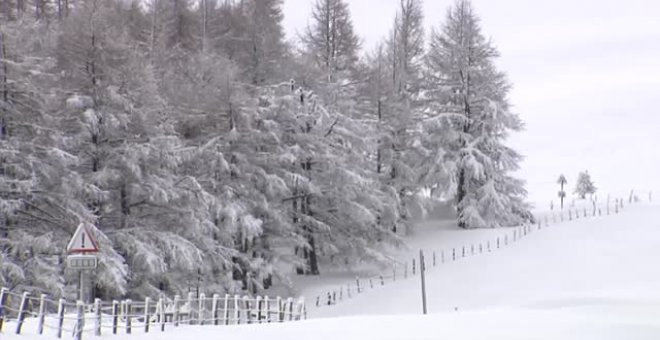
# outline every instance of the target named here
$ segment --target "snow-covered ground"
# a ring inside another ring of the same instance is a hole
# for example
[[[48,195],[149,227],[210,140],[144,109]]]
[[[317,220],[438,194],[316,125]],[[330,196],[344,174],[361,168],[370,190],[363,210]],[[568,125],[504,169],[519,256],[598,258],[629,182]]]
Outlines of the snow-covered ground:
[[[316,339],[560,339],[660,339],[660,270],[656,269],[660,253],[660,206],[647,204],[628,205],[621,214],[579,220],[535,230],[520,241],[495,251],[428,268],[427,279],[429,316],[421,316],[421,299],[419,277],[391,282],[333,306],[307,307],[310,320],[294,323],[219,327],[200,327],[188,326],[147,335],[138,331],[130,336],[114,336],[119,339],[179,339],[190,336],[199,339],[291,339],[312,337]],[[31,335],[16,336],[6,330],[1,339],[40,339],[47,338]],[[472,236],[486,239],[492,236],[493,230],[468,232]]]

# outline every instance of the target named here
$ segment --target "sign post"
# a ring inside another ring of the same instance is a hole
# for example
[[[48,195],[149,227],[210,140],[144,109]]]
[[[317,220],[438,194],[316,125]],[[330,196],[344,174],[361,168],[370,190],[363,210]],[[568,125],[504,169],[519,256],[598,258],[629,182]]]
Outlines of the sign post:
[[[98,260],[95,254],[99,252],[98,244],[87,226],[82,222],[77,228],[67,247],[67,252],[70,254],[67,258],[67,264],[70,269],[79,269],[79,300],[84,302],[84,271],[97,268]]]
[[[421,280],[422,300],[423,314],[426,315],[427,313],[426,287],[425,278],[425,261],[424,257],[423,250],[420,249],[420,254],[419,252],[420,260],[420,274]]]

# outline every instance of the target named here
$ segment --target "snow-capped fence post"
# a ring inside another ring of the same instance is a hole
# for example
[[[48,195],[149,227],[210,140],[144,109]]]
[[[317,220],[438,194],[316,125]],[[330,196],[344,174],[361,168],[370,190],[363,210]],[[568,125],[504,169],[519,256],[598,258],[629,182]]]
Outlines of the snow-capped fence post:
[[[150,324],[150,315],[149,311],[150,305],[150,299],[149,297],[145,297],[144,306],[144,327],[145,333],[148,333],[149,332]]]
[[[483,244],[481,243],[479,243],[479,253],[482,254],[483,252]]]
[[[380,275],[380,280],[381,286],[384,286],[385,282],[384,284],[384,279],[383,275]]]
[[[404,266],[404,279],[407,279],[408,273],[408,263],[405,263]]]
[[[0,310],[5,310],[5,306],[7,299],[9,295],[9,289],[4,287],[3,286],[0,290]],[[2,332],[3,324],[4,326],[5,315],[6,313],[2,312],[4,313],[0,313],[0,332]]]
[[[444,263],[445,261],[445,259],[444,250],[441,250],[441,263]]]
[[[20,334],[25,317],[27,313],[27,306],[29,299],[29,295],[31,295],[27,292],[24,292],[21,301],[18,314],[17,317],[17,321],[16,334]]]
[[[419,256],[420,270],[421,286],[422,294],[423,314],[426,315],[427,313],[426,293],[425,278],[425,272],[424,257],[423,250],[420,249]]]
[[[465,258],[466,254],[465,247],[464,245],[462,248],[462,257]]]
[[[455,261],[456,259],[456,251],[454,247],[452,250],[452,260]]]
[[[173,314],[172,319],[173,317],[174,326],[177,327],[179,326],[179,315],[180,301],[181,297],[179,295],[175,295],[173,305]]]
[[[200,325],[204,325],[205,307],[206,302],[206,298],[205,293],[200,293],[199,296],[198,306],[197,319],[197,323]]]
[[[499,235],[496,240],[496,248],[499,249],[500,247],[500,240]]]
[[[413,257],[412,262],[412,275],[414,276],[416,273],[416,269],[415,260]]]
[[[126,334],[131,334],[132,330],[132,300],[128,299],[125,302],[125,308],[126,328]]]
[[[165,307],[164,302],[162,297],[160,297],[158,303],[158,307],[157,309],[159,314],[158,319],[160,323],[161,332],[165,332],[165,322],[166,324],[165,315]]]
[[[432,256],[432,264],[434,268],[436,265],[436,253],[437,252],[433,251]]]
[[[38,318],[38,334],[41,335],[43,334],[45,317],[46,299],[47,294],[41,294],[39,302],[39,306],[37,318]]]
[[[56,334],[57,338],[61,338],[63,326],[65,309],[65,300],[61,298],[60,298],[58,302],[58,310],[57,314],[58,320]]]
[[[474,244],[471,244],[471,256],[474,256],[475,253],[475,249]]]
[[[85,306],[83,301],[79,300],[76,305],[77,313],[77,323],[76,323],[74,335],[74,339],[78,340],[82,340],[82,336],[84,328],[84,321],[85,323],[84,314],[84,308]]]
[[[218,310],[219,295],[217,294],[213,294],[212,299],[212,305],[211,310],[212,308],[211,316],[213,325],[219,325]]]
[[[373,282],[372,278],[369,278],[369,280],[370,288],[372,289],[374,288],[373,283]]]
[[[327,292],[327,303],[326,303],[329,307],[332,303],[332,299],[331,294],[330,292]]]
[[[320,307],[320,296],[317,296],[316,299],[316,307]]]
[[[97,298],[94,301],[95,326],[95,335],[97,336],[101,336],[102,320],[102,303],[101,299]]]
[[[112,330],[113,334],[117,334],[118,327],[119,311],[119,302],[113,299],[112,304]]]
[[[356,277],[356,281],[357,291],[358,294],[361,293],[360,285],[360,281],[359,277]]]

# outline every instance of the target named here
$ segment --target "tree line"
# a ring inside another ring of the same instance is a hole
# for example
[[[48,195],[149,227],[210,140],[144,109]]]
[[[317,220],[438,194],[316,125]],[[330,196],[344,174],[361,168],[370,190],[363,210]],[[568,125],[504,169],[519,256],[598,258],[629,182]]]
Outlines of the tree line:
[[[390,31],[376,49],[363,52],[346,0],[315,0],[307,28],[295,42],[284,39],[282,0],[160,0],[138,1],[104,0],[3,0],[0,6],[0,285],[61,295],[75,274],[65,268],[65,246],[79,222],[93,223],[101,248],[94,289],[97,297],[140,296],[184,292],[193,276],[212,292],[261,291],[290,275],[285,266],[293,266],[300,275],[319,275],[322,265],[348,265],[361,261],[388,262],[387,248],[402,244],[401,234],[410,227],[412,214],[440,201],[453,202],[461,228],[505,227],[531,220],[523,181],[512,176],[522,156],[505,144],[508,135],[524,127],[518,115],[512,112],[507,97],[510,86],[505,74],[493,65],[499,53],[482,32],[477,14],[468,0],[457,0],[434,30],[426,42],[421,0],[397,0],[398,10]]]

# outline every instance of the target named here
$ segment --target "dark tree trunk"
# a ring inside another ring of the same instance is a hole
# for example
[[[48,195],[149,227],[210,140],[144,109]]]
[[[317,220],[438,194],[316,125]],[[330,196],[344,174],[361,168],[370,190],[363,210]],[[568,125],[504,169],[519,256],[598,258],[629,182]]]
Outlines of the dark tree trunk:
[[[463,208],[461,204],[462,200],[466,197],[465,182],[465,170],[461,168],[459,171],[456,200],[458,217],[458,226],[461,228],[467,229],[468,227],[467,223],[464,219],[463,212]]]

